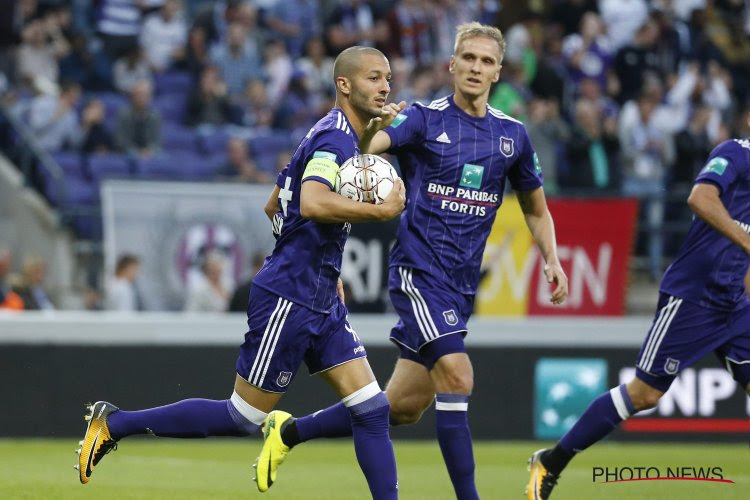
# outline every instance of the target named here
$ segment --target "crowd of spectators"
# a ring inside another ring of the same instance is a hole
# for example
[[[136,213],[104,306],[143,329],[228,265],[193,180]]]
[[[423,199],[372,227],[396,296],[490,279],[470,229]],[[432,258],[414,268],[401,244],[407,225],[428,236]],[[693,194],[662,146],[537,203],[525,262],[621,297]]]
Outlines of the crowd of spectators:
[[[294,145],[333,103],[332,60],[340,50],[355,43],[380,47],[390,59],[393,74],[391,100],[428,102],[451,91],[450,76],[446,70],[456,25],[473,19],[501,27],[508,41],[500,80],[492,90],[489,104],[525,122],[544,169],[546,191],[551,195],[627,195],[641,199],[641,250],[655,280],[661,273],[665,248],[672,240],[664,229],[666,208],[687,190],[708,152],[722,140],[750,134],[746,120],[750,97],[750,5],[742,0],[554,0],[503,2],[496,0],[182,0],[21,0],[10,3],[0,25],[0,83],[4,105],[31,129],[40,146],[53,154],[64,150],[129,158],[120,173],[153,172],[151,163],[182,154],[195,144],[200,162],[211,168],[168,170],[177,177],[195,173],[218,180],[261,183],[272,182]],[[252,140],[258,137],[272,137],[259,149]],[[100,180],[90,167],[101,162],[89,162],[83,171]]]

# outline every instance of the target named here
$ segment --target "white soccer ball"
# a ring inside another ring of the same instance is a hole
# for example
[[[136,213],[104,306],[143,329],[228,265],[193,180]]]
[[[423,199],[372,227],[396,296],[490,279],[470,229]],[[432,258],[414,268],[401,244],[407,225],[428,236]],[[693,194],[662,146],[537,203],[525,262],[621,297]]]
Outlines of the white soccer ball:
[[[335,191],[340,194],[355,201],[378,204],[382,203],[393,187],[398,175],[393,166],[386,160],[379,156],[371,154],[356,155],[346,161],[340,168],[336,178]]]

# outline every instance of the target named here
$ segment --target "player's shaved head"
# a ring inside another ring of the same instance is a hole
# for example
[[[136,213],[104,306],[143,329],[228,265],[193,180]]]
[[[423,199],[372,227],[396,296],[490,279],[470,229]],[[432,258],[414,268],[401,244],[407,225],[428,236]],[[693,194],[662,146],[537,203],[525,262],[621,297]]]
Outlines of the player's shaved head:
[[[371,47],[361,46],[353,46],[342,51],[336,58],[334,62],[334,68],[333,72],[334,80],[340,77],[350,78],[358,71],[362,68],[364,56],[373,55],[379,56],[386,59],[385,55],[379,50]]]

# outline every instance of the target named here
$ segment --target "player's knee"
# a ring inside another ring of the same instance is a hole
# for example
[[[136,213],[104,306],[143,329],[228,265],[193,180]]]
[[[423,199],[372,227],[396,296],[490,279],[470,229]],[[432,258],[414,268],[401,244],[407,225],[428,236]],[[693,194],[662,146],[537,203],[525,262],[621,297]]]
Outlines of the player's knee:
[[[473,390],[473,375],[471,372],[463,371],[453,371],[442,375],[440,392],[446,392],[450,393],[470,395]]]
[[[402,401],[396,402],[392,401],[390,407],[390,421],[391,425],[408,425],[416,423],[420,420],[423,413],[427,405],[421,405],[413,400],[411,401]]]
[[[650,409],[656,407],[663,393],[661,391],[648,387],[640,387],[639,389],[633,392],[629,391],[630,398],[634,408],[639,411]]]

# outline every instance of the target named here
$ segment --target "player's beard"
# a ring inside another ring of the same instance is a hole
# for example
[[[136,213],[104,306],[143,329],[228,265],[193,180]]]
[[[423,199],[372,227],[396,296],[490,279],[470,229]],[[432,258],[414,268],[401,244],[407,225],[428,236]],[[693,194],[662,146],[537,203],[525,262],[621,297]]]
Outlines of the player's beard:
[[[353,87],[350,99],[351,104],[353,109],[358,113],[365,115],[369,118],[380,116],[381,110],[365,93],[361,92],[357,89]]]

